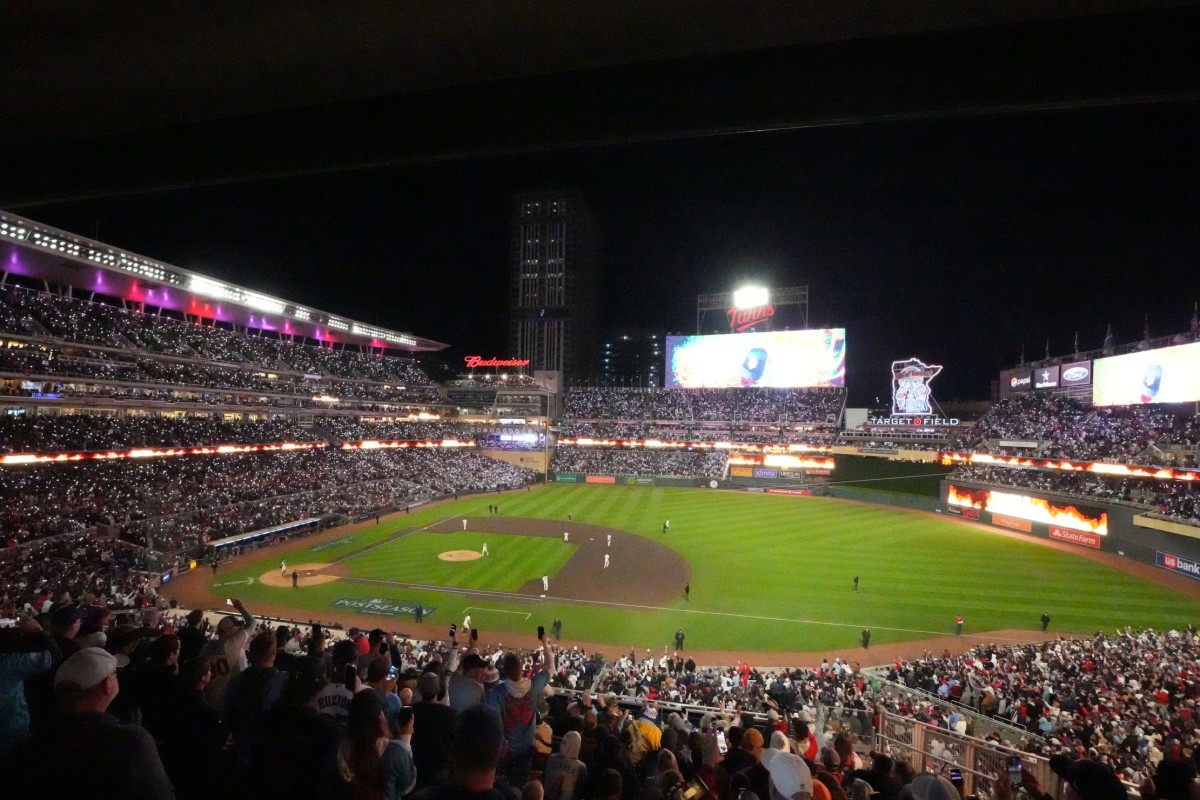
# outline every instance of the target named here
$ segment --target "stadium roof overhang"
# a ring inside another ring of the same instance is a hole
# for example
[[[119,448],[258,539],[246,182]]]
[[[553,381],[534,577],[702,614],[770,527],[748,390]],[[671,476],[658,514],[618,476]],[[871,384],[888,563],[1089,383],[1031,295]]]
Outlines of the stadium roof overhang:
[[[5,272],[137,303],[232,324],[331,343],[347,343],[414,352],[440,351],[449,345],[407,333],[359,322],[181,268],[5,212],[0,212],[0,262]]]

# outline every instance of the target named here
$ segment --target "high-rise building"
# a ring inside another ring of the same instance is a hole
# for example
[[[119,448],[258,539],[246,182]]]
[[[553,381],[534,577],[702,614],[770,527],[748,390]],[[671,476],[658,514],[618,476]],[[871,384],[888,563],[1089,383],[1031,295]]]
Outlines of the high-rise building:
[[[600,384],[606,386],[629,387],[662,387],[665,353],[665,336],[630,330],[613,332],[604,337],[599,366]]]
[[[517,359],[530,359],[525,371],[530,375],[536,370],[560,371],[566,384],[595,380],[594,348],[598,310],[595,244],[592,218],[582,194],[574,190],[544,190],[515,196],[513,226],[514,235],[510,304],[510,350]]]

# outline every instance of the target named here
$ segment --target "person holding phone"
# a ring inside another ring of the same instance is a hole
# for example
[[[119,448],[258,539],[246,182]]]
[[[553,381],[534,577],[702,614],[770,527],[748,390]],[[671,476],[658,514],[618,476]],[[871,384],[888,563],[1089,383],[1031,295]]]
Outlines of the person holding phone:
[[[370,662],[367,671],[367,686],[379,696],[385,717],[393,734],[398,730],[399,713],[403,705],[396,692],[398,669],[392,664],[390,655],[383,655]]]
[[[555,668],[553,651],[543,629],[539,629],[542,657],[540,666],[532,677],[525,677],[520,656],[511,652],[505,654],[501,666],[503,678],[490,694],[487,702],[500,712],[507,750],[501,762],[500,772],[509,778],[510,785],[523,785],[531,764],[536,720],[536,708]]]
[[[413,790],[417,777],[410,746],[414,728],[412,713],[401,716],[399,734],[394,739],[389,729],[378,696],[373,692],[365,691],[357,694],[350,704],[346,737],[338,751],[338,768],[342,778],[351,786],[350,795],[356,797],[400,798]]]

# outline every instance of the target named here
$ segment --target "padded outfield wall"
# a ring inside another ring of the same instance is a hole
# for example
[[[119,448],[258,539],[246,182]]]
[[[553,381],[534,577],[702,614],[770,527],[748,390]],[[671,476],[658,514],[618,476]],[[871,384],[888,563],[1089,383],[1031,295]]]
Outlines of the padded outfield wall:
[[[1035,492],[1016,487],[999,486],[957,479],[948,479],[942,482],[941,509],[948,513],[1035,538],[1056,540],[1081,549],[1093,549],[1115,554],[1200,579],[1200,527],[1148,518],[1144,508],[1046,492]],[[994,502],[996,495],[1005,495],[1001,503]],[[1103,514],[1103,530],[1099,527]]]

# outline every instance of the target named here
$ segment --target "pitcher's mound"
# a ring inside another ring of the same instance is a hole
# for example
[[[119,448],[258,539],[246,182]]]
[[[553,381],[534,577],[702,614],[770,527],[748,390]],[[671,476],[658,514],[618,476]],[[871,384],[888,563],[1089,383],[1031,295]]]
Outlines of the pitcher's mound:
[[[453,550],[443,552],[438,555],[439,560],[454,562],[464,562],[478,559],[482,557],[482,553],[471,550]]]
[[[323,574],[319,572],[329,567],[330,563],[306,563],[302,564],[289,565],[286,574],[281,574],[279,570],[271,570],[261,575],[259,580],[262,584],[273,587],[292,587],[292,571],[295,570],[298,574],[297,586],[303,587],[322,584],[338,580],[338,576],[333,574]]]

